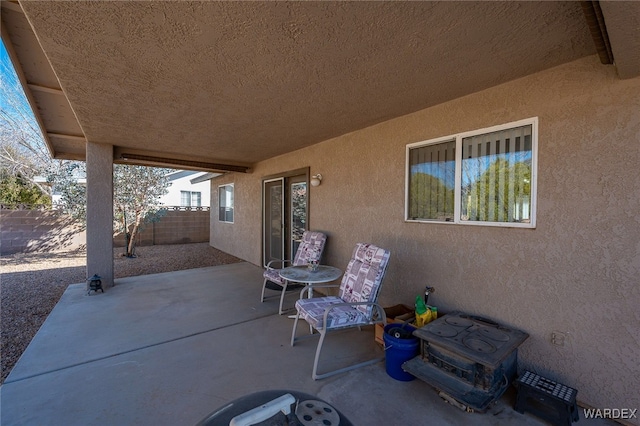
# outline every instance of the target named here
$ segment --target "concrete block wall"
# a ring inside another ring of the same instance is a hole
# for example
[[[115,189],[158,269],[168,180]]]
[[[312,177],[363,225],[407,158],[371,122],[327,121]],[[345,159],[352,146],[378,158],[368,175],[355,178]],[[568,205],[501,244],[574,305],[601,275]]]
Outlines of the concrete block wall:
[[[35,210],[25,209],[0,209],[0,255],[31,252],[48,252],[63,251],[85,248],[86,244],[86,232],[83,227],[71,218],[55,210]],[[141,246],[209,242],[209,233],[210,213],[208,209],[194,210],[175,209],[170,207],[165,216],[155,223],[146,224],[137,238],[136,245]],[[123,247],[125,243],[122,234],[114,235],[114,247]]]
[[[164,216],[157,222],[145,224],[136,239],[136,245],[141,246],[175,244],[196,243],[209,241],[209,235],[210,213],[208,209],[196,210],[176,210],[169,208]],[[114,237],[114,246],[123,248],[125,241],[121,233]]]
[[[1,209],[0,214],[0,254],[4,255],[22,252],[51,252],[84,248],[86,241],[86,233],[82,227],[69,217],[56,210],[31,210],[27,209],[9,210]]]

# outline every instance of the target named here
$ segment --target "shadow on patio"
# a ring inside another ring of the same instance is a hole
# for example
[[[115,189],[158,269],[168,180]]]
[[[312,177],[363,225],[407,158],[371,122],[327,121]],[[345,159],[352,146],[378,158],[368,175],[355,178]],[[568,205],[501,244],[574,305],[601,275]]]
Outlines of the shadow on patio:
[[[511,391],[485,414],[466,413],[444,402],[431,387],[422,381],[400,382],[387,376],[383,362],[317,382],[310,379],[316,340],[306,340],[293,347],[289,345],[292,320],[276,314],[278,298],[260,304],[261,269],[248,262],[121,279],[103,294],[86,296],[85,283],[70,285],[1,388],[1,424],[78,425],[185,425],[194,424],[225,403],[254,392],[272,389],[289,389],[315,395],[337,408],[356,425],[427,424],[449,425],[470,424],[544,424],[536,418],[512,411],[513,395]],[[321,364],[324,368],[337,367],[349,362],[348,356],[369,357],[373,351],[382,351],[374,342],[372,329],[329,335]]]

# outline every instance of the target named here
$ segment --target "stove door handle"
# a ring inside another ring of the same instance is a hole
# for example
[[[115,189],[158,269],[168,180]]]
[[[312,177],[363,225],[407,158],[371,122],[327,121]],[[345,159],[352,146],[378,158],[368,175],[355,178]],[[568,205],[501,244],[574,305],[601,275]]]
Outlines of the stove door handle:
[[[499,389],[495,394],[498,395],[502,395],[506,390],[509,385],[509,380],[505,373],[504,375],[503,373],[502,381],[501,385]]]

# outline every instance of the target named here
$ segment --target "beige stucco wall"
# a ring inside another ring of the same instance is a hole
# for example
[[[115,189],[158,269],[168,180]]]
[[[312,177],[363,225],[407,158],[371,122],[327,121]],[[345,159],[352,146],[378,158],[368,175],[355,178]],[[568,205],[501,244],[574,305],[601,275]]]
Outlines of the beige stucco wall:
[[[344,268],[356,241],[371,242],[391,250],[392,257],[381,295],[382,304],[409,303],[429,285],[437,288],[430,300],[443,311],[460,310],[484,316],[531,334],[519,351],[520,368],[529,368],[579,389],[579,401],[600,408],[640,408],[640,285],[640,79],[618,80],[614,68],[600,65],[596,57],[590,57],[355,132],[256,165],[252,174],[230,174],[213,181],[211,245],[259,265],[261,252],[261,177],[307,166],[324,177],[321,186],[310,189],[310,229],[328,232],[327,263]],[[405,144],[532,117],[539,116],[539,158],[537,230],[404,222]],[[235,182],[235,224],[224,224],[217,221],[217,184]],[[564,347],[553,345],[549,339],[554,331],[566,334]]]

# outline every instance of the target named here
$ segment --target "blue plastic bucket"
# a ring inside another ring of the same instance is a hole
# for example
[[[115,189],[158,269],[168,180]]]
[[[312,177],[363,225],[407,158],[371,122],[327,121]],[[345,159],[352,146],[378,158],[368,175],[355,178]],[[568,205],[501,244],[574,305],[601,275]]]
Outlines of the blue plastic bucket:
[[[408,324],[404,325],[395,323],[396,324],[389,324],[384,327],[384,332],[383,337],[385,349],[385,361],[387,374],[393,378],[400,381],[410,381],[416,378],[414,376],[402,370],[402,364],[407,361],[413,358],[419,354],[419,339],[411,335],[407,336],[395,337],[388,332],[393,329],[401,329],[412,333],[416,328]],[[401,333],[404,335],[410,333]]]

